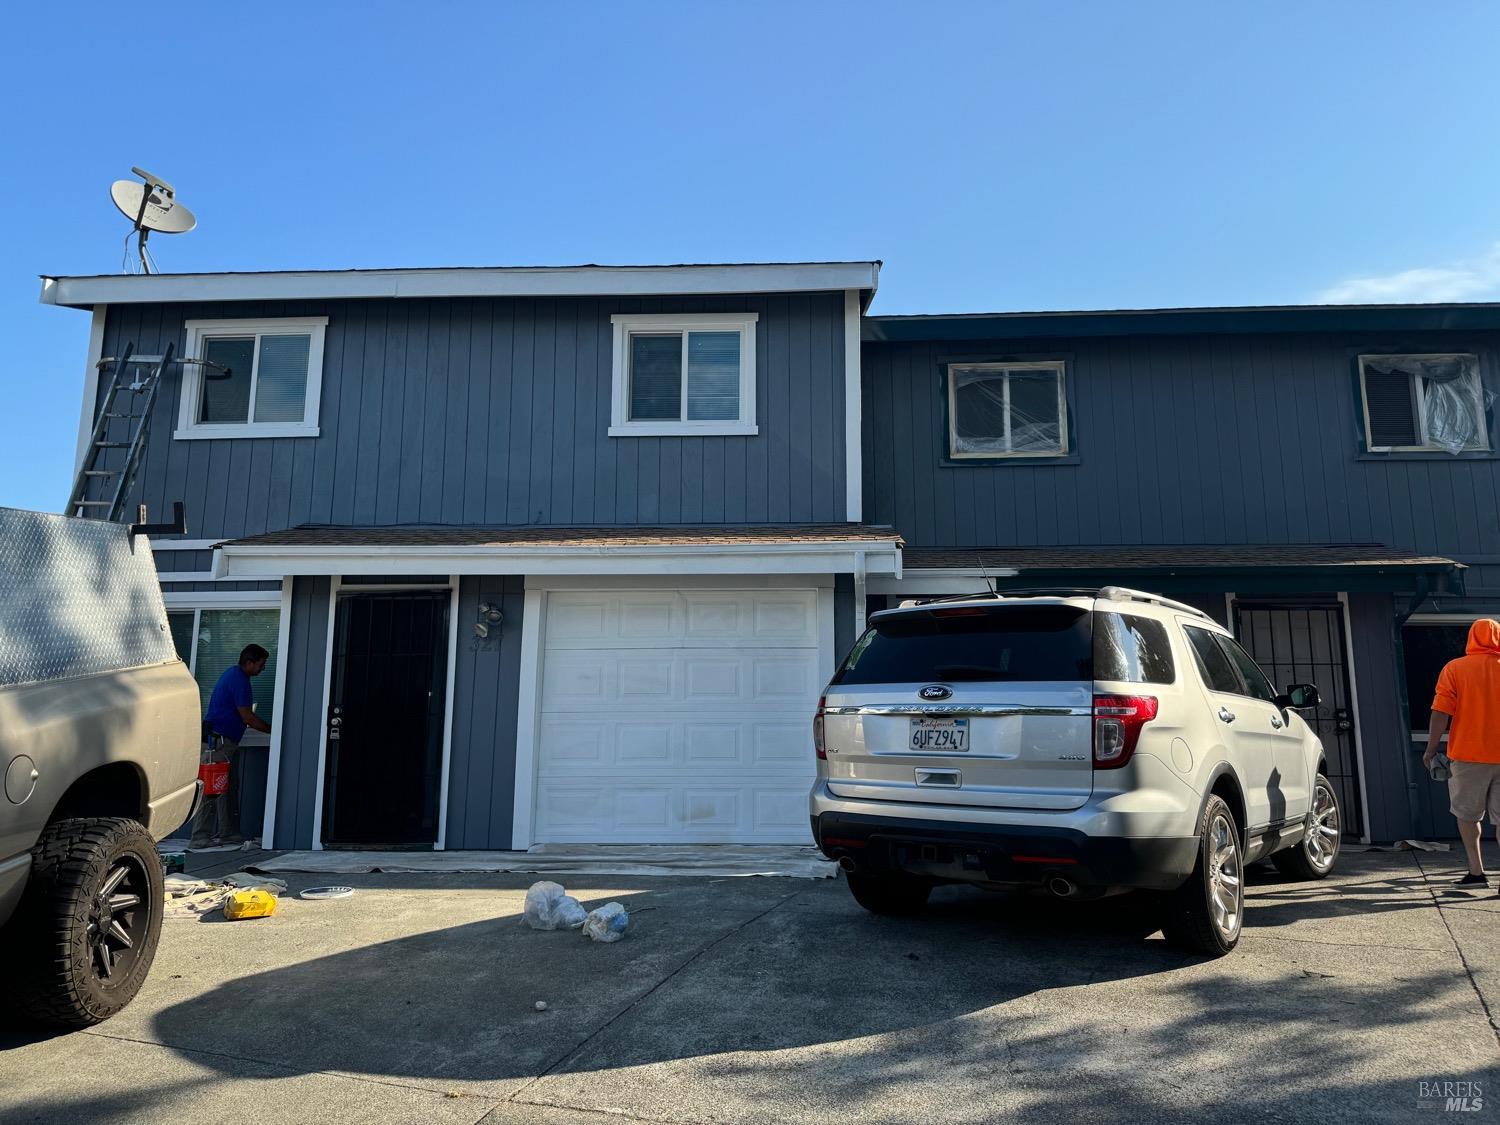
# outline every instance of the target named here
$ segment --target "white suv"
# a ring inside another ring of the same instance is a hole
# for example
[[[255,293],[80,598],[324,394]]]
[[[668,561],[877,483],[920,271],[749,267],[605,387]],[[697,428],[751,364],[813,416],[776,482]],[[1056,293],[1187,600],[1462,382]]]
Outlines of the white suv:
[[[823,852],[839,862],[858,903],[877,913],[919,910],[935,884],[962,882],[993,888],[1036,886],[1062,897],[1090,897],[1130,888],[1161,892],[1166,939],[1182,948],[1219,956],[1237,945],[1243,917],[1244,865],[1269,856],[1289,876],[1311,879],[1328,875],[1340,850],[1340,815],[1321,744],[1295,709],[1318,706],[1317,688],[1302,683],[1280,693],[1226,630],[1196,608],[1147,593],[1109,587],[1096,590],[1014,592],[934,600],[876,613],[827,688],[813,725],[819,772],[809,801],[814,836]]]

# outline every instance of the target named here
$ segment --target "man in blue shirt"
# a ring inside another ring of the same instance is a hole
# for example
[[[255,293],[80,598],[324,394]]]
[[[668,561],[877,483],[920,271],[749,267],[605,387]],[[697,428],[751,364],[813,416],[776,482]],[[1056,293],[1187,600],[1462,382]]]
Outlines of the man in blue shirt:
[[[229,764],[228,790],[225,794],[205,798],[195,821],[191,846],[200,847],[239,842],[239,782],[238,771],[239,745],[247,728],[269,734],[272,727],[255,713],[251,679],[264,670],[269,654],[263,647],[251,643],[241,651],[237,665],[224,670],[212,692],[204,724],[211,735],[206,761]]]

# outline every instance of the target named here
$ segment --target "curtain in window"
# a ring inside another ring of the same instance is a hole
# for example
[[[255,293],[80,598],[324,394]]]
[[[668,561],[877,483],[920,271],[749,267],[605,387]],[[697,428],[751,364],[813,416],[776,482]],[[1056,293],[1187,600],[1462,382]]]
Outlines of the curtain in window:
[[[225,670],[237,663],[240,652],[246,644],[257,643],[271,654],[262,673],[252,680],[256,714],[268,722],[272,721],[275,673],[279,656],[277,649],[279,610],[204,610],[200,611],[194,676],[199,686],[203,709],[205,713],[214,687]]]
[[[248,419],[250,392],[254,361],[255,342],[253,338],[231,339],[209,339],[203,347],[204,358],[219,366],[190,367],[189,370],[201,371],[201,390],[198,421],[205,423],[245,423]]]
[[[689,420],[738,420],[740,412],[740,332],[691,332],[688,341],[688,373],[687,416]]]
[[[633,334],[630,338],[630,420],[678,420],[681,416],[681,356],[682,338],[680,332],[666,335]]]
[[[304,418],[311,336],[307,335],[267,335],[260,338],[259,364],[256,382],[254,422],[302,422]]]

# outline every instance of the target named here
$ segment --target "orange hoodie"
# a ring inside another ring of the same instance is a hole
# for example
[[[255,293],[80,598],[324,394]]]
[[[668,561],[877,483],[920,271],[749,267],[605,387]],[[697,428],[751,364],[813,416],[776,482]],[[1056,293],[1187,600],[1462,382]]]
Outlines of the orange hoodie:
[[[1452,716],[1447,753],[1452,760],[1500,763],[1500,620],[1481,619],[1474,622],[1469,632],[1465,655],[1446,664],[1438,680],[1432,709]]]

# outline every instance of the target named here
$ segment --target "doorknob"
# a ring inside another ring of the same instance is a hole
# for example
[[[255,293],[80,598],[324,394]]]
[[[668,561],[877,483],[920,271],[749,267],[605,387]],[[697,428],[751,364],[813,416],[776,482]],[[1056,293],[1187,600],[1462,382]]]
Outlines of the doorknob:
[[[1218,712],[1218,716],[1224,723],[1232,723],[1236,718],[1235,714],[1229,711],[1225,707],[1221,706]]]

